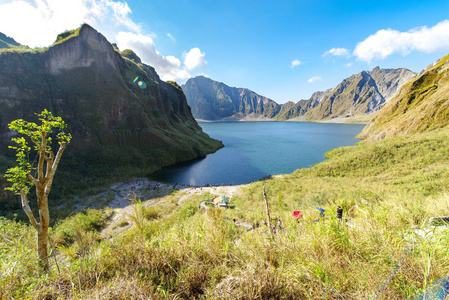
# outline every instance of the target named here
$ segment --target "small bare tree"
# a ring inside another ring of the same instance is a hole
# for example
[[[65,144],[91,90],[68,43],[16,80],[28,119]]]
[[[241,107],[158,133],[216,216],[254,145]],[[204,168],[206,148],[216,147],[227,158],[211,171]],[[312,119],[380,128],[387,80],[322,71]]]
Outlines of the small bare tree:
[[[37,232],[37,244],[39,263],[43,270],[48,273],[49,269],[47,246],[47,239],[49,223],[48,195],[49,195],[55,173],[64,150],[71,139],[71,135],[64,132],[66,125],[60,117],[54,117],[51,112],[44,110],[41,114],[37,114],[41,123],[40,125],[19,119],[14,121],[9,124],[10,129],[22,135],[11,139],[18,145],[9,147],[16,150],[16,154],[18,166],[7,170],[5,176],[12,186],[7,188],[17,195],[20,195],[22,207],[28,217],[30,222]],[[29,204],[27,196],[32,185],[36,188],[37,205],[39,214],[39,223],[35,218]],[[32,165],[29,160],[31,149],[29,145],[29,140],[33,144],[38,157],[37,167]],[[55,134],[59,144],[59,148],[55,156],[52,150],[52,140],[51,135]]]
[[[265,190],[265,184],[263,187],[263,195],[265,202],[266,206],[266,210],[268,222],[269,232],[270,232],[272,236],[273,234],[273,230],[271,226],[271,221],[269,209],[268,204],[267,196]]]

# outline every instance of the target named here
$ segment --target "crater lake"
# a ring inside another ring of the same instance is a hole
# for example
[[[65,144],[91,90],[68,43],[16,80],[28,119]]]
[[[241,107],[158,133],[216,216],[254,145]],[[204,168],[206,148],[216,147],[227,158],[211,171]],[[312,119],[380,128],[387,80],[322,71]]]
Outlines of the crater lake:
[[[300,168],[309,167],[326,159],[325,152],[338,147],[355,145],[359,140],[353,137],[361,132],[365,125],[359,124],[318,123],[298,122],[198,122],[204,131],[211,137],[222,141],[225,147],[212,154],[208,155],[204,158],[171,166],[151,174],[150,178],[157,181],[169,183],[189,184],[193,186],[203,186],[207,184],[227,185],[232,184],[243,184],[259,180],[270,175],[290,173]]]

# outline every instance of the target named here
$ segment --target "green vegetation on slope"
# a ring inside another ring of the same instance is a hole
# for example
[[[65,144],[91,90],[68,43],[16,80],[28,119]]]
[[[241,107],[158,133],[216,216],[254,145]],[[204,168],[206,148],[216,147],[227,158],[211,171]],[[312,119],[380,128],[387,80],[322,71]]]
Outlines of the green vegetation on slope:
[[[16,42],[13,38],[9,37],[4,34],[0,32],[0,49],[5,48],[25,49],[29,47],[25,46],[24,46]]]
[[[80,30],[82,27],[77,28],[79,29],[69,30],[64,32],[58,35],[56,40],[53,45],[56,45],[64,42],[71,38],[79,36]]]
[[[400,262],[399,269],[379,295],[379,299],[405,299],[413,297],[429,287],[432,280],[449,273],[449,236],[447,227],[441,227],[425,238],[414,234],[414,226],[426,227],[429,217],[447,215],[449,210],[449,161],[448,129],[440,129],[429,133],[386,139],[381,141],[336,149],[327,154],[328,160],[309,169],[300,169],[291,174],[248,185],[244,192],[233,197],[234,210],[212,210],[206,213],[198,210],[198,202],[211,196],[205,195],[184,201],[182,206],[176,205],[183,193],[178,192],[164,198],[149,212],[137,202],[133,212],[129,212],[130,230],[111,239],[99,236],[97,230],[107,223],[108,210],[89,211],[62,221],[53,228],[54,255],[51,277],[39,277],[34,259],[34,239],[28,225],[0,219],[1,241],[0,284],[3,288],[0,296],[4,298],[48,298],[52,297],[92,299],[139,298],[278,299],[364,299],[375,295]],[[266,217],[262,191],[264,184],[267,192],[272,217],[281,217],[285,231],[271,238],[266,227],[261,223]],[[247,232],[233,224],[232,218],[251,223],[260,222],[261,227]],[[350,226],[340,225],[334,215],[337,204],[344,208],[344,217],[351,219]],[[317,206],[326,209],[328,218],[320,222],[312,222],[317,216]],[[304,216],[297,225],[291,215],[294,210],[302,211]],[[126,221],[119,226],[128,226]]]
[[[431,68],[416,78],[406,83],[395,96],[373,120],[368,125],[358,137],[369,140],[376,140],[391,136],[409,134],[432,130],[447,126],[449,115],[449,54],[440,60]]]

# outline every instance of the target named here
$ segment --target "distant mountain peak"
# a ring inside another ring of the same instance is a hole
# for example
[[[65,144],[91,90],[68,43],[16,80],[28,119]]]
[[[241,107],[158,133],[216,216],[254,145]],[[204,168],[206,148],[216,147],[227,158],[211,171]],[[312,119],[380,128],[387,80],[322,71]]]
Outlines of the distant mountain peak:
[[[186,96],[189,105],[195,118],[206,120],[235,120],[262,119],[260,118],[269,119],[274,118],[280,109],[280,105],[268,98],[257,94],[249,89],[230,87],[225,84],[203,76],[198,76],[194,78],[190,78],[182,88]]]
[[[417,74],[405,69],[382,69],[377,66],[371,71],[362,71],[342,80],[342,82],[334,88],[313,93],[309,100],[301,100],[296,103],[291,102],[281,105],[248,89],[242,88],[232,88],[220,82],[201,76],[189,79],[182,87],[185,93],[193,114],[198,119],[214,120],[227,119],[241,119],[252,113],[276,120],[284,120],[297,119],[314,121],[338,117],[343,117],[369,114],[380,109],[385,103],[389,101],[401,86]],[[268,114],[265,108],[267,104],[270,108]],[[246,100],[251,97],[251,102]]]
[[[449,55],[446,56],[429,66],[416,77],[404,84],[390,101],[365,128],[359,137],[370,141],[377,140],[398,135],[403,135],[432,130],[448,126],[449,120]]]
[[[377,66],[371,71],[362,71],[345,79],[338,85],[315,107],[307,112],[306,119],[311,120],[320,120],[338,117],[357,116],[365,115],[377,111],[395,95],[400,86],[417,75],[415,73],[405,69],[381,69]]]

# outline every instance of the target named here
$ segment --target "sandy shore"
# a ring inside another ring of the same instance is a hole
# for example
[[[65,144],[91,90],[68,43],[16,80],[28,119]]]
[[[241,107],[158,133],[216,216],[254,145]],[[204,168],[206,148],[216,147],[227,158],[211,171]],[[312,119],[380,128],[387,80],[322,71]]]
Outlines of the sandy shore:
[[[197,187],[161,183],[152,181],[147,178],[138,178],[130,181],[118,182],[113,184],[104,192],[84,197],[76,196],[77,203],[74,207],[75,212],[84,209],[93,208],[106,207],[123,209],[133,204],[133,199],[140,199],[143,203],[167,196],[172,194],[174,190],[178,190],[177,197],[179,194],[178,204],[180,204],[186,199],[194,195],[200,195],[209,191],[211,195],[224,196],[231,198],[239,193],[244,185]]]
[[[164,202],[166,197],[172,195],[176,188],[177,205],[181,205],[186,200],[204,193],[209,193],[214,198],[224,196],[232,201],[233,197],[239,194],[246,185],[199,187],[195,187],[167,184],[151,181],[147,178],[138,178],[131,181],[120,182],[112,184],[106,191],[98,194],[85,197],[77,197],[77,203],[74,207],[75,212],[83,209],[108,207],[112,209],[108,219],[108,225],[101,231],[101,235],[106,238],[111,238],[120,232],[128,230],[133,224],[131,216],[135,214],[135,203],[133,199],[140,199],[143,206],[148,207]]]

